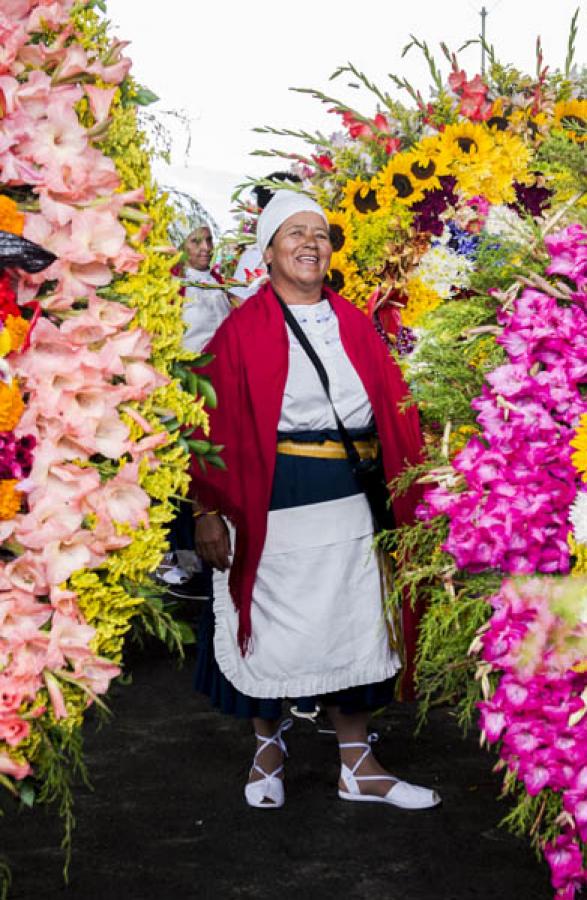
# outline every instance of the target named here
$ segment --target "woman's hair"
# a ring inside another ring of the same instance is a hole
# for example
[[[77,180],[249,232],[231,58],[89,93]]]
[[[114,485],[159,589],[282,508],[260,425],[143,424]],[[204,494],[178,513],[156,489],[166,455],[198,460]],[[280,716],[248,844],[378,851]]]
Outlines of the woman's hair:
[[[275,192],[263,185],[258,185],[251,190],[256,198],[257,204],[260,209],[264,209],[272,198]],[[266,180],[295,183],[301,183],[300,177],[292,173],[288,172],[277,171],[272,173],[267,176]]]

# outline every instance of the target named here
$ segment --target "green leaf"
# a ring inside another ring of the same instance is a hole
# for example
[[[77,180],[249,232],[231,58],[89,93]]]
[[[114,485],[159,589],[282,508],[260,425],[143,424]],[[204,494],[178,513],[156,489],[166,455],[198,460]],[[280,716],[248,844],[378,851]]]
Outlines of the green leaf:
[[[141,87],[136,94],[133,99],[136,104],[143,106],[147,106],[159,100],[159,97],[155,93],[144,87]]]
[[[189,372],[186,377],[185,381],[185,385],[188,392],[193,395],[196,396],[198,392],[198,384],[199,380],[197,375],[193,372]]]
[[[220,469],[226,470],[226,465],[224,461],[220,456],[216,455],[206,456],[206,461],[213,466]]]
[[[217,409],[217,395],[208,377],[206,376],[198,376],[198,386],[200,395],[204,397],[207,405],[212,409]]]
[[[35,802],[36,796],[35,788],[33,783],[25,780],[20,788],[20,799],[23,805],[29,808],[32,808]]]
[[[215,358],[214,354],[206,353],[202,353],[192,362],[191,366],[199,368],[207,365]]]
[[[195,633],[191,627],[188,623],[182,620],[178,620],[176,623],[177,629],[181,638],[183,644],[194,644],[196,641]]]
[[[187,440],[190,449],[197,454],[204,455],[208,453],[212,450],[212,446],[209,441],[195,439],[197,440]]]

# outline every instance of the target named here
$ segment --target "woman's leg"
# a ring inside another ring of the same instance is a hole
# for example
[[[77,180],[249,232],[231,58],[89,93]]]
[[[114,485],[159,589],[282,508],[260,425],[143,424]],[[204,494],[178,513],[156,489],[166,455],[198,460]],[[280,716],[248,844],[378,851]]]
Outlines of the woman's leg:
[[[339,745],[347,743],[359,743],[363,747],[340,747],[340,755],[341,763],[352,769],[364,752],[368,744],[368,738],[367,725],[370,713],[362,712],[350,714],[343,714],[338,707],[327,707],[327,713],[335,729]],[[356,776],[382,776],[381,780],[374,780],[366,782],[359,782],[361,793],[382,796],[386,795],[396,780],[390,780],[390,775],[378,762],[372,753],[369,753],[355,772]],[[345,786],[340,780],[339,787],[344,790]]]
[[[257,737],[257,743],[255,759],[249,774],[248,783],[260,781],[267,775],[277,770],[283,763],[283,752],[277,743],[264,744],[258,737],[273,738],[277,733],[281,722],[277,719],[270,720],[258,718],[252,718],[254,732]],[[275,802],[267,796],[262,802],[269,805]],[[283,780],[283,771],[276,776]]]

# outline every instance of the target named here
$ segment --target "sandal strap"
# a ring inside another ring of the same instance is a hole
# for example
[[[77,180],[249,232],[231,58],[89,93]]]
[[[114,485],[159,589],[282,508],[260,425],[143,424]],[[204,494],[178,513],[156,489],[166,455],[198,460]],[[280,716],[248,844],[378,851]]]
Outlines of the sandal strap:
[[[361,765],[371,752],[371,744],[375,742],[379,739],[379,735],[377,732],[373,732],[368,735],[367,742],[344,742],[339,744],[340,749],[353,748],[363,748],[364,751],[352,767],[347,767],[353,776],[357,779],[366,779],[373,780],[375,776],[356,776],[355,774]]]
[[[262,735],[255,732],[255,736],[261,745],[256,750],[253,760],[252,769],[254,769],[259,773],[268,778],[272,778],[278,774],[283,770],[283,764],[270,774],[266,773],[258,764],[257,760],[261,753],[269,746],[273,744],[277,746],[286,757],[287,755],[287,748],[282,736],[284,732],[290,729],[293,724],[293,720],[287,717],[280,725],[275,734],[269,737]]]

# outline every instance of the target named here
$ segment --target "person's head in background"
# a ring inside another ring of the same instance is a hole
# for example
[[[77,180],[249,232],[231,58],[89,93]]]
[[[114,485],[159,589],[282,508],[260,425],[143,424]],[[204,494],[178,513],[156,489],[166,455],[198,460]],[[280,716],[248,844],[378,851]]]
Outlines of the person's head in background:
[[[256,199],[257,205],[262,211],[272,198],[275,192],[268,187],[259,185],[251,190]],[[266,177],[266,180],[282,182],[301,183],[300,177],[292,173],[278,171],[270,174]]]
[[[209,270],[214,247],[213,239],[211,229],[206,225],[199,225],[190,232],[184,241],[183,248],[185,252],[188,265],[193,268],[199,271],[205,271]]]

